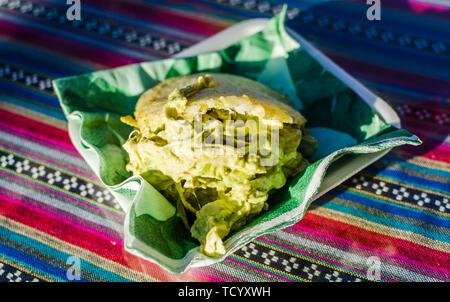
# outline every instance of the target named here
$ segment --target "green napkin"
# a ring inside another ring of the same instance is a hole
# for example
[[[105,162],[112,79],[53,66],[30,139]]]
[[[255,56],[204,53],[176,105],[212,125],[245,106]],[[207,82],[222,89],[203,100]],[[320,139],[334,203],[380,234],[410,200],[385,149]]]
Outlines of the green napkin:
[[[287,33],[284,27],[285,11],[271,19],[263,30],[220,51],[179,59],[168,59],[138,64],[55,80],[53,84],[68,122],[69,133],[74,145],[90,166],[127,212],[124,226],[125,250],[156,263],[174,273],[180,273],[191,267],[208,265],[222,260],[233,251],[260,235],[292,225],[302,218],[318,189],[328,168],[334,161],[347,154],[373,153],[405,144],[417,145],[421,143],[415,135],[385,123],[360,97],[340,80],[328,72]],[[319,150],[313,163],[302,173],[290,181],[269,200],[269,209],[245,226],[226,237],[225,243],[228,253],[222,257],[207,257],[198,251],[199,244],[184,227],[175,207],[140,176],[133,176],[125,170],[127,155],[122,146],[132,129],[119,121],[120,116],[132,114],[137,100],[142,93],[167,78],[195,73],[204,71],[222,72],[241,75],[261,82],[291,98],[293,105],[309,119],[307,124],[319,141]]]

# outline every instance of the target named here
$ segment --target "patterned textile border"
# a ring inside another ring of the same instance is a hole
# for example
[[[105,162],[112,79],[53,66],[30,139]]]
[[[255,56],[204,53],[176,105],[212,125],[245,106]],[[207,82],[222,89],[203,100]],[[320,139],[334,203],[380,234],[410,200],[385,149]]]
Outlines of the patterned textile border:
[[[221,263],[209,267],[192,269],[181,275],[173,276],[153,264],[126,253],[122,246],[124,213],[74,149],[66,131],[66,122],[50,85],[53,78],[133,63],[167,57],[239,21],[255,17],[267,17],[279,12],[281,1],[174,1],[130,1],[82,0],[82,21],[68,22],[65,16],[67,5],[58,0],[0,0],[0,281],[67,281],[74,256],[80,263],[80,281],[345,281],[357,282],[378,281],[450,281],[450,139],[450,98],[448,66],[450,62],[450,8],[431,2],[382,0],[382,22],[375,23],[365,20],[366,1],[329,1],[317,0],[289,1],[289,26],[302,33],[339,64],[388,101],[401,117],[403,127],[418,135],[425,143],[419,147],[400,147],[319,199],[302,220],[295,225],[254,240]]]

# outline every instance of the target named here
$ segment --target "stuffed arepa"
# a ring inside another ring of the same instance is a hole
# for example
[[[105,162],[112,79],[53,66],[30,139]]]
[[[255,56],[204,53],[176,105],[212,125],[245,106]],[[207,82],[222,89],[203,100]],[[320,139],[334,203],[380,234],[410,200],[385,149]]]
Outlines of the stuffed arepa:
[[[306,158],[312,155],[317,147],[317,142],[305,129],[306,119],[292,107],[288,98],[262,84],[240,76],[220,73],[202,73],[168,79],[143,93],[136,104],[134,116],[121,117],[123,122],[134,127],[124,147],[128,154],[127,170],[144,178],[177,207],[180,216],[193,237],[199,240],[201,251],[210,256],[218,256],[227,253],[223,240],[229,233],[242,227],[250,220],[267,208],[269,195],[286,184],[287,179],[302,171],[308,164]]]

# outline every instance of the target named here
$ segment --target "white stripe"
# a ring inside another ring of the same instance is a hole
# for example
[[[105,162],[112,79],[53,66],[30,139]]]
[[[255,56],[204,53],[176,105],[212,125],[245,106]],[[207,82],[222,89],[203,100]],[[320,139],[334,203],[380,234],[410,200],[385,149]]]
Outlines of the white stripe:
[[[10,134],[1,130],[0,131],[0,135],[2,142],[8,145],[16,146],[20,146],[20,149],[27,150],[31,150],[35,151],[40,154],[45,155],[49,159],[55,162],[61,162],[68,163],[70,166],[75,167],[82,171],[89,173],[93,173],[85,161],[80,158],[74,157],[67,154],[63,152],[57,151],[52,149],[18,137]]]
[[[117,232],[122,236],[123,232],[123,225],[115,222],[109,219],[105,219],[100,216],[91,213],[77,207],[73,206],[66,202],[60,201],[57,196],[51,197],[41,193],[40,191],[33,189],[29,187],[22,186],[14,182],[9,181],[8,179],[0,178],[0,187],[16,192],[27,197],[31,199],[36,200],[42,203],[70,213],[84,219],[88,220],[92,222],[103,226]]]

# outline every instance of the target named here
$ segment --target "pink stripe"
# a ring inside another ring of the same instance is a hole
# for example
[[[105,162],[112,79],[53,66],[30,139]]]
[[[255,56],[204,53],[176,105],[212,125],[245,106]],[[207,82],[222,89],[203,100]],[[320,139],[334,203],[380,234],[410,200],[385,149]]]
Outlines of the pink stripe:
[[[99,182],[99,179],[94,176],[81,171],[67,166],[62,165],[51,160],[42,157],[16,148],[8,145],[6,145],[0,142],[0,146],[3,146],[4,148],[12,150],[23,155],[25,155],[38,160],[49,163],[55,166],[63,168],[73,172],[87,177],[91,179],[92,180]]]
[[[20,128],[8,125],[0,121],[0,127],[10,130],[12,132],[16,132],[26,136],[29,136],[35,139],[39,140],[44,141],[50,144],[53,144],[61,148],[67,149],[72,151],[76,151],[75,147],[72,145],[61,143],[57,141],[53,140],[50,139],[44,136],[33,133]]]
[[[194,272],[197,274],[202,277],[205,277],[210,280],[208,281],[217,282],[226,282],[226,281],[215,277],[211,275],[207,274],[203,272]]]
[[[232,275],[211,267],[212,266],[208,266],[206,267],[202,267],[197,271],[196,267],[190,271],[196,272],[199,276],[204,276],[209,279],[214,279],[215,281],[224,282],[246,282],[246,280],[241,278],[236,277]]]
[[[39,139],[34,138],[22,133],[17,132],[12,134],[15,136],[16,140],[22,140],[31,142],[39,145],[46,148],[50,148],[54,151],[63,153],[69,155],[70,157],[77,158],[81,160],[83,160],[83,159],[79,153],[75,150],[71,150],[63,148],[58,147],[55,145],[50,145],[46,143]],[[8,129],[3,130],[0,124],[0,135],[2,133],[1,132],[11,134]]]
[[[448,8],[444,6],[439,5],[434,3],[428,3],[420,2],[413,0],[408,0],[409,4],[413,11],[421,13],[424,11],[431,10],[429,9],[434,10],[439,12],[443,12],[448,11]]]
[[[92,208],[94,209],[113,216],[122,220],[124,220],[124,217],[94,206],[90,204],[77,199],[70,196],[51,189],[26,180],[16,176],[0,171],[0,175],[3,175],[14,179],[31,185],[38,188],[51,192],[55,194],[63,197]]]
[[[258,240],[264,241],[276,246],[280,246],[284,248],[307,256],[321,260],[325,262],[333,264],[342,267],[355,271],[359,272],[366,276],[367,272],[351,267],[345,265],[328,259],[323,258],[317,255],[313,255],[303,251],[290,247],[284,245],[279,243],[274,242],[264,238],[258,238]],[[392,282],[398,282],[396,281],[385,277],[379,276],[376,277]]]
[[[424,139],[422,145],[418,146],[405,145],[398,147],[402,150],[414,156],[423,157],[429,159],[446,163],[450,163],[449,151],[445,149],[440,146],[435,146],[431,141],[431,144],[428,140]]]
[[[318,231],[296,224],[291,227],[300,230],[304,232],[313,234],[317,236],[327,238],[330,240],[338,242],[349,246],[353,248],[357,247],[360,249],[372,252],[390,258],[392,257],[405,262],[421,267],[437,272],[443,272],[450,275],[450,271],[443,268],[437,268],[428,265],[405,257],[401,255],[392,255],[385,252],[362,245],[356,242],[352,242],[335,236]]]
[[[50,212],[45,211],[39,208],[29,204],[21,201],[0,193],[0,196],[5,200],[9,202],[17,204],[27,208],[32,211],[45,215],[53,219],[61,221],[73,227],[90,233],[109,241],[113,242],[117,244],[124,244],[119,238],[115,238],[102,233],[95,230],[79,224],[74,223],[74,222],[63,217]]]

